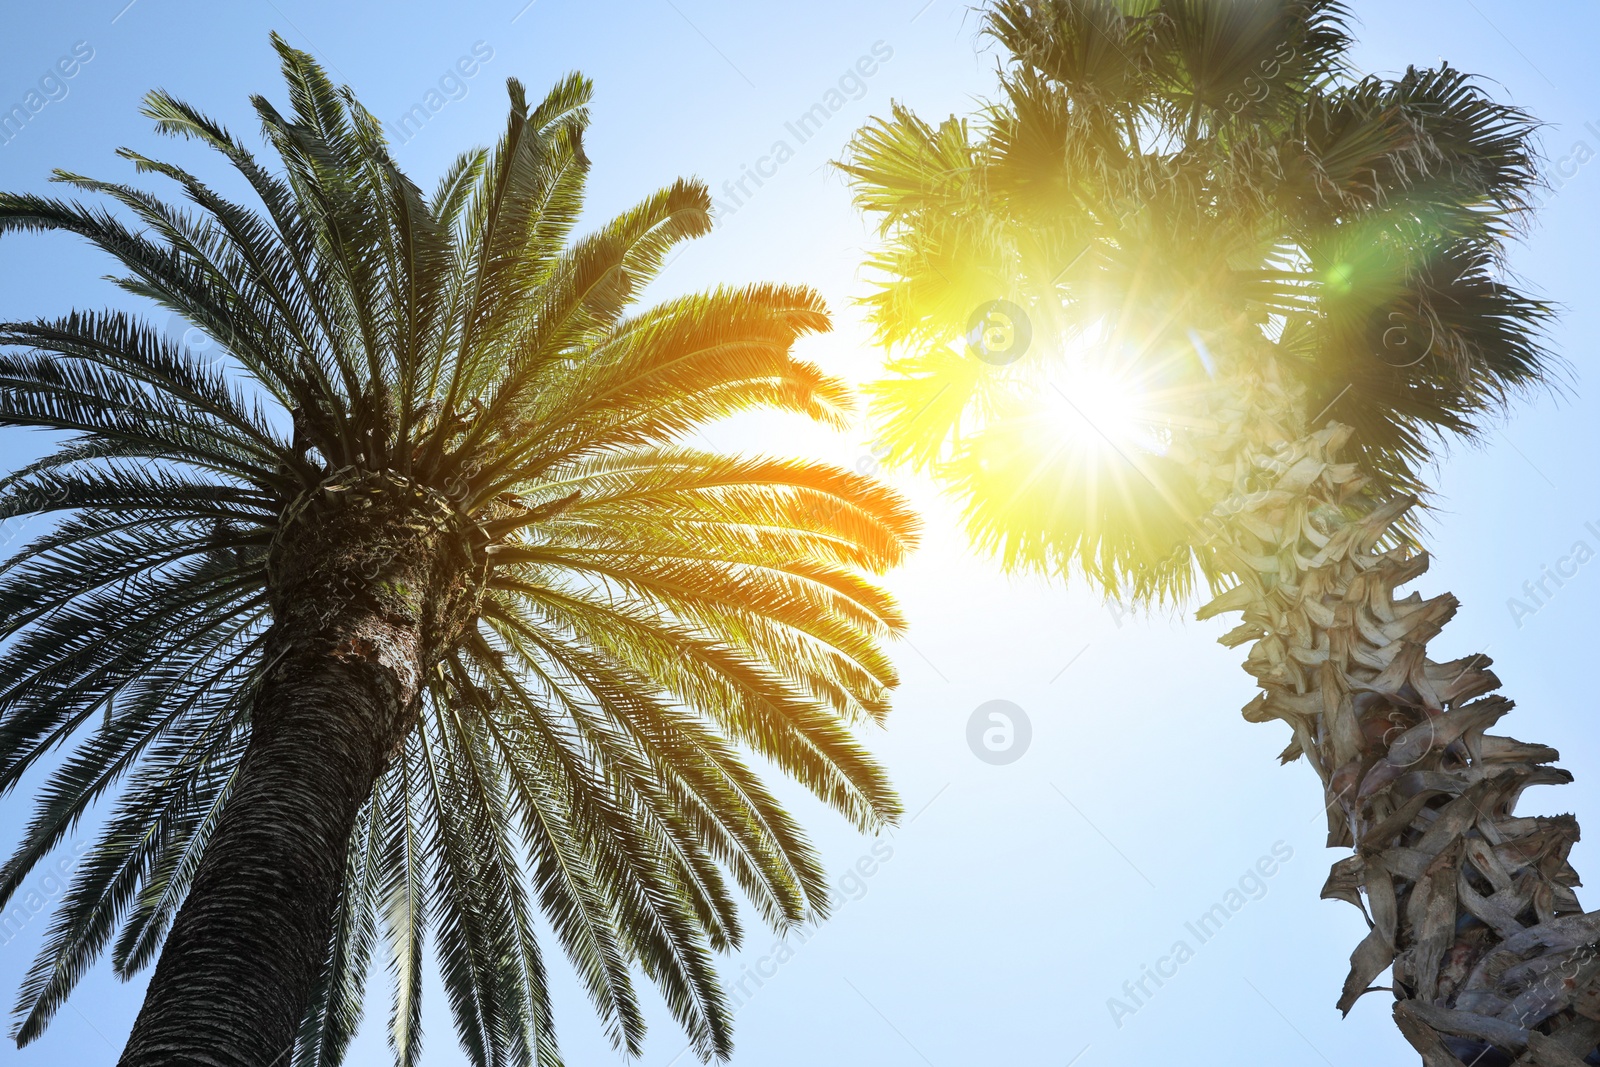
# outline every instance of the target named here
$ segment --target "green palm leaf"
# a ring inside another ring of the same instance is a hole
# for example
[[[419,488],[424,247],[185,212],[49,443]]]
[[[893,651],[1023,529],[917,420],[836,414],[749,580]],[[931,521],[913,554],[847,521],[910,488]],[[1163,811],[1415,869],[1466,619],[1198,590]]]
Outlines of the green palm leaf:
[[[676,245],[710,231],[710,196],[700,183],[679,180],[581,238],[590,83],[573,74],[534,104],[517,81],[500,143],[459,157],[430,198],[395,165],[376,120],[305,55],[274,37],[288,89],[287,107],[252,99],[273,161],[265,164],[213,119],[160,91],[144,102],[159,131],[211,147],[260,203],[234,202],[189,170],[125,149],[137,173],[175,185],[184,207],[135,186],[59,173],[56,178],[106,207],[22,194],[0,196],[0,233],[54,229],[80,235],[118,262],[117,285],[204,330],[222,356],[211,363],[122,310],[0,325],[0,424],[65,434],[55,452],[0,481],[0,515],[50,521],[0,568],[0,781],[7,789],[61,748],[16,851],[0,873],[0,903],[103,802],[111,819],[80,865],[19,1001],[18,1040],[34,1039],[107,945],[120,977],[157,967],[124,1063],[144,1063],[249,1031],[240,1061],[333,1067],[357,1030],[369,966],[381,958],[394,988],[389,1037],[401,1067],[420,1063],[422,970],[431,943],[466,1055],[475,1065],[559,1064],[539,916],[575,966],[615,1046],[633,1055],[645,1048],[638,975],[654,983],[703,1058],[731,1053],[731,1014],[713,962],[743,939],[738,896],[780,929],[827,913],[827,883],[814,849],[748,762],[767,758],[864,829],[896,818],[899,802],[853,727],[883,720],[896,674],[881,647],[905,622],[872,577],[904,559],[917,524],[893,492],[851,473],[804,461],[699,452],[682,440],[711,420],[770,407],[845,426],[849,391],[792,352],[796,340],[830,325],[820,298],[805,288],[751,285],[636,306]],[[353,725],[361,698],[307,698],[278,696],[292,687],[372,683],[385,725]],[[291,771],[274,745],[303,753]]]

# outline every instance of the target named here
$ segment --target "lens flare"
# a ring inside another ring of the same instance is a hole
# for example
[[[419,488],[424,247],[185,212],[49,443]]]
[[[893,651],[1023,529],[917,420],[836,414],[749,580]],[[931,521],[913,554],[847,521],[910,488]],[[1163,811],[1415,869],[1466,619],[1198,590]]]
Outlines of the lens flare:
[[[1155,391],[1139,370],[1136,361],[1128,359],[1099,331],[1074,337],[1040,360],[1031,386],[1036,399],[1035,428],[1049,446],[1070,448],[1086,455],[1110,451],[1128,458],[1131,453],[1161,453],[1166,450],[1164,423],[1155,401]]]

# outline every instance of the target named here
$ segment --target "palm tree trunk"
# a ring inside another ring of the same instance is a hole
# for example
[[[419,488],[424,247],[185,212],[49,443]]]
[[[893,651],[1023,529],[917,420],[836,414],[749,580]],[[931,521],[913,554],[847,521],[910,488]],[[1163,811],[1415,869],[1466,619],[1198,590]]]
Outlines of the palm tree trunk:
[[[363,804],[389,761],[400,753],[419,712],[424,671],[475,613],[487,566],[483,535],[442,496],[391,474],[343,469],[296,501],[281,518],[268,568],[274,623],[264,655],[266,669],[252,707],[251,735],[236,783],[166,942],[119,1067],[286,1067],[303,1016],[327,956],[351,833]]]
[[[347,620],[345,640],[300,642],[286,632],[277,640],[278,656],[253,706],[252,733],[233,792],[166,943],[119,1067],[266,1067],[285,1064],[327,952],[349,839],[358,814],[390,755],[408,730],[419,681],[416,633],[369,616]]]
[[[1580,833],[1573,817],[1518,817],[1513,808],[1525,788],[1571,781],[1553,749],[1485,733],[1512,708],[1483,655],[1436,663],[1425,650],[1459,607],[1453,595],[1395,597],[1396,589],[1426,572],[1428,556],[1404,545],[1394,526],[1418,501],[1374,498],[1355,465],[1336,461],[1352,431],[1336,422],[1306,433],[1301,398],[1269,369],[1266,378],[1243,383],[1215,412],[1217,436],[1187,448],[1208,500],[1219,501],[1205,524],[1216,564],[1239,583],[1200,611],[1201,618],[1242,610],[1243,623],[1221,640],[1231,647],[1253,641],[1245,665],[1263,690],[1243,711],[1248,721],[1284,720],[1294,733],[1283,760],[1305,757],[1323,780],[1331,847],[1352,847],[1355,853],[1335,864],[1322,895],[1362,907],[1371,931],[1355,950],[1338,1008],[1346,1013],[1392,965],[1395,1021],[1428,1067],[1499,1067],[1513,1063],[1563,1067],[1581,1065],[1600,1040],[1600,912],[1584,913],[1572,889],[1580,883],[1567,858]]]

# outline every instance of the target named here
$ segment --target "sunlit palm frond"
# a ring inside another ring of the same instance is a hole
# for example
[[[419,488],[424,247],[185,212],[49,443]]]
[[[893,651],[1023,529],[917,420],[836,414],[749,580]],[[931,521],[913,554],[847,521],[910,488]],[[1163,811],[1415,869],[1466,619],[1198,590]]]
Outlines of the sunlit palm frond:
[[[559,1064],[539,923],[548,921],[620,1050],[638,1055],[646,1032],[636,975],[654,983],[702,1057],[729,1055],[731,1014],[713,960],[742,941],[738,891],[779,928],[827,913],[826,877],[805,835],[752,768],[767,759],[863,828],[878,828],[900,812],[888,779],[851,728],[884,717],[896,675],[882,648],[906,623],[873,576],[903,560],[917,522],[896,494],[861,476],[808,461],[709,454],[684,442],[710,420],[771,407],[844,426],[852,404],[847,388],[792,353],[799,338],[829,328],[828,310],[810,289],[758,285],[723,288],[640,309],[635,302],[678,244],[710,231],[710,196],[698,182],[673,183],[584,237],[573,234],[584,200],[589,82],[572,74],[536,103],[513,80],[507,128],[494,148],[461,155],[429,197],[396,166],[375,119],[303,53],[274,38],[288,90],[287,107],[254,97],[270,165],[205,114],[160,91],[144,104],[159,131],[210,146],[260,202],[235,203],[187,169],[125,150],[136,170],[180,189],[183,208],[137,187],[60,173],[58,179],[108,207],[27,195],[0,195],[0,233],[53,229],[78,234],[117,261],[121,288],[179,316],[216,343],[210,361],[122,310],[0,325],[0,424],[66,434],[57,451],[0,481],[0,515],[48,522],[0,570],[0,782],[8,790],[58,751],[18,848],[0,874],[0,903],[54,850],[84,855],[19,1002],[19,1040],[33,1039],[107,945],[119,976],[130,979],[159,958],[234,786],[269,645],[286,623],[279,571],[285,530],[308,501],[396,486],[461,518],[486,562],[474,613],[424,667],[417,722],[365,801],[349,843],[331,939],[292,1052],[295,1067],[334,1067],[359,1026],[368,968],[382,959],[394,990],[389,1036],[401,1067],[419,1063],[422,973],[431,940],[464,1049],[473,1064]],[[108,797],[116,804],[98,839],[73,845],[74,827]]]
[[[1205,519],[1162,449],[1202,418],[1212,377],[1233,362],[1273,359],[1297,375],[1312,405],[1356,426],[1357,460],[1379,486],[1423,492],[1426,465],[1441,435],[1476,435],[1510,398],[1549,381],[1555,369],[1541,336],[1550,311],[1505,272],[1501,250],[1538,188],[1531,120],[1447,65],[1383,80],[1351,72],[1346,8],[1324,0],[1262,0],[1228,5],[1186,0],[1017,0],[993,5],[985,29],[1004,49],[1000,99],[972,126],[953,118],[935,128],[902,106],[860,131],[842,167],[885,240],[869,261],[878,282],[865,305],[891,356],[888,376],[869,388],[890,459],[939,472],[967,506],[974,535],[1010,565],[1060,573],[1079,568],[1112,596],[1182,597],[1209,568]],[[1088,459],[1053,446],[1039,428],[1077,419],[1049,397],[1086,360],[1137,386],[1150,448],[1131,439]],[[994,359],[983,332],[999,320],[1032,343]]]

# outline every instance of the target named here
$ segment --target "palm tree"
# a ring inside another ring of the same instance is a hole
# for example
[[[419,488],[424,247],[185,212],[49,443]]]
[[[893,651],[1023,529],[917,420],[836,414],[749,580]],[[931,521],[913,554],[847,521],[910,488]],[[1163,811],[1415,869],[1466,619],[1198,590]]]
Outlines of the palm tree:
[[[811,290],[768,285],[723,289],[629,310],[674,246],[711,228],[707,189],[680,180],[580,240],[568,239],[584,198],[588,81],[569,75],[533,108],[513,79],[507,128],[494,150],[464,153],[428,198],[394,164],[375,119],[307,57],[274,36],[293,108],[252,100],[281,171],[260,164],[223,126],[161,91],[145,100],[158,129],[215,148],[259,198],[261,209],[233,202],[181,168],[123,150],[138,170],[175,181],[191,204],[180,208],[133,187],[58,173],[58,180],[110,199],[112,210],[25,194],[0,197],[0,231],[68,230],[113,255],[126,273],[114,280],[220,341],[226,357],[212,364],[132,315],[110,310],[0,326],[0,423],[66,433],[52,454],[0,482],[0,516],[51,516],[53,524],[9,559],[0,578],[0,773],[6,788],[48,769],[32,822],[0,877],[6,898],[104,796],[116,802],[80,864],[20,995],[18,1042],[35,1038],[108,942],[121,978],[158,961],[121,1064],[336,1065],[359,1021],[365,976],[380,957],[395,986],[390,1035],[398,1064],[418,1063],[421,966],[429,933],[463,1045],[474,1064],[559,1063],[537,921],[542,911],[620,1049],[637,1055],[645,1029],[633,976],[652,980],[703,1058],[730,1054],[730,1014],[712,960],[742,938],[734,884],[779,928],[826,911],[819,858],[747,761],[760,755],[864,829],[900,811],[888,782],[850,728],[883,717],[895,674],[879,646],[903,621],[869,576],[905,555],[916,523],[898,497],[861,476],[808,462],[723,456],[687,442],[696,427],[742,409],[777,409],[840,425],[849,394],[791,349],[829,321]]]
[[[1485,732],[1511,708],[1483,655],[1435,662],[1426,649],[1458,607],[1454,597],[1395,593],[1428,569],[1415,520],[1431,450],[1444,435],[1473,436],[1515,396],[1542,384],[1559,368],[1543,345],[1548,309],[1507,278],[1502,259],[1538,188],[1530,119],[1446,64],[1388,79],[1358,76],[1348,65],[1348,12],[1334,0],[999,0],[986,15],[985,31],[1004,48],[1000,98],[976,119],[927,123],[902,106],[860,131],[844,167],[882,236],[869,310],[892,359],[872,395],[891,457],[935,472],[963,501],[973,537],[1011,567],[1086,578],[1108,596],[1154,605],[1211,590],[1199,617],[1243,613],[1223,644],[1250,646],[1245,665],[1261,689],[1243,715],[1291,728],[1284,760],[1306,759],[1325,786],[1330,846],[1355,850],[1335,865],[1324,893],[1362,907],[1372,930],[1356,949],[1338,1007],[1345,1012],[1391,968],[1396,1022],[1428,1066],[1600,1063],[1600,912],[1583,913],[1567,856],[1579,833],[1572,817],[1518,817],[1513,806],[1526,787],[1570,781],[1552,749]]]

